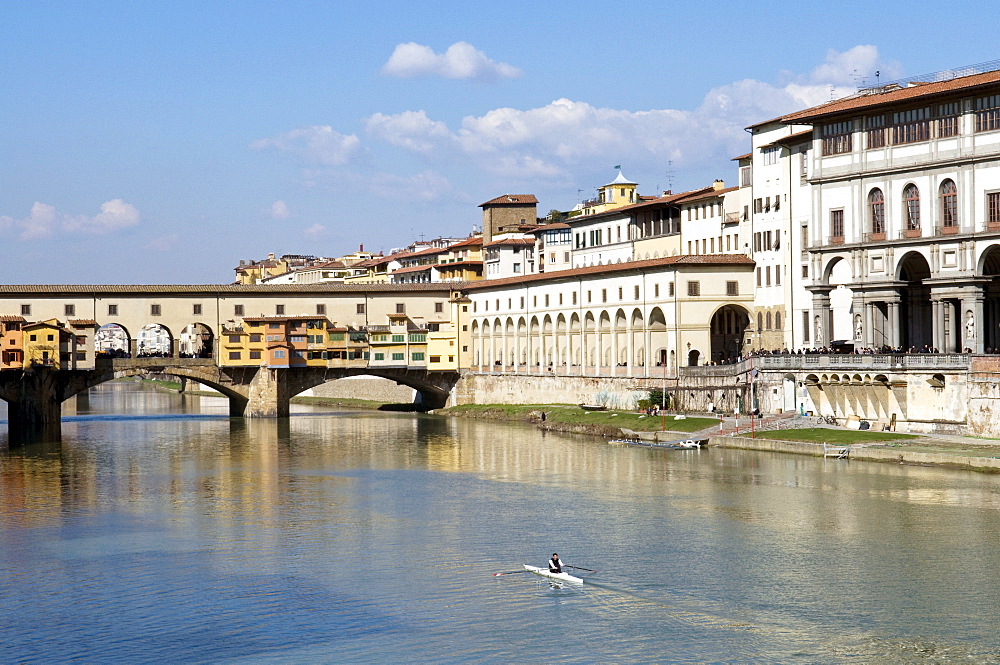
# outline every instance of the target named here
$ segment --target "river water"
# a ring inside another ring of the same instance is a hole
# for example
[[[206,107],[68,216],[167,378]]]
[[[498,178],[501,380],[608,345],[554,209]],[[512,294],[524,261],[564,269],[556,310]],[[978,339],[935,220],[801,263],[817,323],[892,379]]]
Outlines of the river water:
[[[65,418],[62,443],[0,451],[0,662],[252,662],[256,663],[431,662],[1000,663],[1000,477],[956,471],[724,450],[674,451],[610,445],[600,439],[545,433],[523,426],[429,416],[302,407],[284,422],[229,419],[223,399],[181,397],[125,382],[97,387]],[[601,570],[578,588],[554,588],[530,574],[491,575],[543,562],[555,550],[569,564]]]

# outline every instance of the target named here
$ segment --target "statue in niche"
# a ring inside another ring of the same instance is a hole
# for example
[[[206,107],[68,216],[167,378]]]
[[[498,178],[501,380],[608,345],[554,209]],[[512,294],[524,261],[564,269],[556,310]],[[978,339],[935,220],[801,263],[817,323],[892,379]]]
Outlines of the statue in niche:
[[[863,328],[862,317],[859,315],[855,317],[855,340],[861,340],[863,336]]]
[[[970,340],[975,340],[975,322],[974,315],[972,311],[968,311],[965,324],[966,332],[966,338]]]
[[[820,316],[815,316],[815,341],[818,345],[823,342],[822,327],[821,320]]]

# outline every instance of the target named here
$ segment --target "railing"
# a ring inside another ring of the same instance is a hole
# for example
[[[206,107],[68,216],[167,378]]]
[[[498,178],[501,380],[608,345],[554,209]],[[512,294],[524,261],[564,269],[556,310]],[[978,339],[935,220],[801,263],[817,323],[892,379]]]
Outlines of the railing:
[[[960,228],[956,225],[951,226],[939,226],[935,228],[935,236],[953,235],[958,234]]]
[[[165,365],[176,366],[213,366],[218,364],[216,359],[212,358],[174,358],[166,357],[164,358],[98,358],[96,362],[99,366],[103,363],[110,363],[113,370],[144,368],[152,368],[161,367]]]
[[[731,212],[725,214],[724,224],[736,224],[740,223],[741,219],[741,213],[737,212]]]
[[[758,356],[754,358],[754,366],[763,369],[788,369],[806,371],[813,371],[829,369],[848,370],[852,369],[887,370],[942,368],[952,368],[961,369],[968,368],[970,363],[970,354],[915,354],[818,354]]]

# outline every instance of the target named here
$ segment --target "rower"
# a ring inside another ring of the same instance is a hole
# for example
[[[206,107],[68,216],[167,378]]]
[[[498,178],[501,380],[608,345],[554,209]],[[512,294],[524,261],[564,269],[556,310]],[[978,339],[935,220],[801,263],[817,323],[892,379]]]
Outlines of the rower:
[[[548,562],[549,573],[562,573],[562,564],[559,558],[557,553],[553,553],[552,558]]]

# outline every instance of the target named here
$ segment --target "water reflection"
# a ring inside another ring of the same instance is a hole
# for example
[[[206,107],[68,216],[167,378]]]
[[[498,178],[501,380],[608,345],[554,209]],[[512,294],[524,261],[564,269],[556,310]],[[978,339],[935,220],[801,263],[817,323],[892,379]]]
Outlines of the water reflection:
[[[679,451],[613,446],[591,438],[542,433],[527,427],[417,415],[299,408],[286,420],[231,420],[224,399],[176,397],[130,384],[110,384],[75,402],[60,445],[17,448],[0,455],[0,615],[8,629],[10,659],[163,660],[274,659],[288,661],[505,661],[924,662],[929,647],[939,662],[985,661],[996,649],[996,534],[1000,525],[998,478],[979,474],[724,450]],[[603,570],[582,589],[556,591],[522,578],[492,578],[489,573],[540,561],[555,549],[571,563]],[[573,628],[573,640],[552,641],[546,632],[523,630],[544,620]]]

